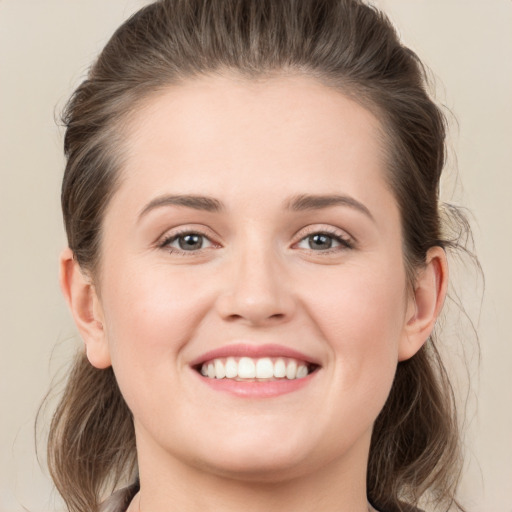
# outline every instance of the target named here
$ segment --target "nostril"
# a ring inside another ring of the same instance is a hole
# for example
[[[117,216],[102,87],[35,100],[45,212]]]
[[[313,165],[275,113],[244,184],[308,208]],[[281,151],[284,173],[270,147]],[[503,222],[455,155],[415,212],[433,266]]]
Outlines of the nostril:
[[[245,315],[241,314],[231,314],[224,317],[225,321],[232,322],[247,320],[253,323],[281,322],[286,319],[287,315],[282,313],[278,313],[269,315],[256,315],[253,313],[249,313]]]
[[[226,320],[229,321],[234,321],[239,320],[243,318],[243,316],[238,314],[231,314],[227,316],[226,315]]]

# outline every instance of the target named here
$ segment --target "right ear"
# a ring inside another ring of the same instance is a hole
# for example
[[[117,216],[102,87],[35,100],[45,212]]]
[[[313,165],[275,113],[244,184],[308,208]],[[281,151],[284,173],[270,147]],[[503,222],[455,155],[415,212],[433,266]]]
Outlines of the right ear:
[[[94,286],[90,278],[84,274],[70,249],[66,248],[62,252],[60,258],[60,287],[71,311],[76,325],[85,344],[88,360],[93,366],[99,369],[104,369],[111,366],[111,361],[106,334],[104,328],[104,320],[102,308]]]

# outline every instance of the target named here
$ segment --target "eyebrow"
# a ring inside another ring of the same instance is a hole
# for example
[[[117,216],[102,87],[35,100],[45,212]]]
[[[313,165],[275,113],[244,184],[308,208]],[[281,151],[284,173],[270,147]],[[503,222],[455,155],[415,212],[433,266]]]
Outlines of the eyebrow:
[[[327,208],[334,206],[346,206],[354,209],[362,213],[368,217],[373,221],[376,221],[368,208],[362,203],[350,196],[333,194],[335,195],[309,195],[305,194],[301,195],[295,196],[289,200],[286,206],[289,210],[295,211],[316,210]]]
[[[293,211],[318,210],[328,208],[334,206],[347,206],[359,211],[374,221],[374,217],[366,206],[351,196],[341,195],[314,195],[302,194],[293,197],[285,203],[285,209]],[[225,209],[222,202],[214,198],[206,196],[190,195],[163,195],[152,200],[143,208],[138,217],[139,219],[154,209],[167,206],[180,206],[208,212],[219,212]]]
[[[156,198],[151,201],[143,208],[138,217],[139,219],[151,211],[157,208],[167,206],[178,206],[211,212],[217,212],[223,210],[223,206],[221,202],[216,199],[210,197],[193,195],[165,195]]]

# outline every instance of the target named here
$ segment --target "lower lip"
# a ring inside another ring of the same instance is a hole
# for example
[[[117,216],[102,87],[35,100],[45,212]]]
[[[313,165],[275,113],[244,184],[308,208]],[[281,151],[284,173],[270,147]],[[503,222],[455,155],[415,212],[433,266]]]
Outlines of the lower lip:
[[[239,397],[248,398],[269,398],[278,396],[297,391],[310,384],[317,372],[316,371],[303,378],[287,380],[287,379],[263,382],[253,381],[242,382],[230,379],[213,379],[205,377],[196,372],[200,379],[211,388],[217,391],[228,393]]]

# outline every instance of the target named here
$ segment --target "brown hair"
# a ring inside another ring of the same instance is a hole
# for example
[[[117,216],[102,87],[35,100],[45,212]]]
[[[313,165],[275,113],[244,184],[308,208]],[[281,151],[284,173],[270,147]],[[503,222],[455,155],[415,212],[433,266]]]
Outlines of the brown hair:
[[[443,237],[438,194],[440,176],[445,162],[445,117],[425,92],[425,72],[414,52],[402,45],[389,20],[379,11],[359,0],[161,0],[140,10],[117,30],[68,104],[64,119],[66,124],[65,147],[67,162],[62,189],[62,206],[69,245],[82,268],[94,277],[97,272],[103,213],[122,176],[122,126],[143,100],[171,83],[227,69],[251,78],[282,72],[306,73],[352,97],[377,115],[386,131],[388,154],[388,178],[401,211],[404,253],[410,281],[424,262],[428,249],[434,246],[451,247],[457,244]],[[376,508],[384,510],[405,510],[404,503],[415,505],[425,496],[448,509],[453,503],[460,470],[459,435],[452,387],[432,337],[412,359],[399,363],[389,398],[375,424],[369,458],[367,480],[368,497]],[[105,491],[136,475],[136,456],[132,417],[118,389],[112,369],[97,370],[80,354],[69,377],[65,393],[53,418],[48,444],[49,464],[53,479],[71,511],[95,511]]]

